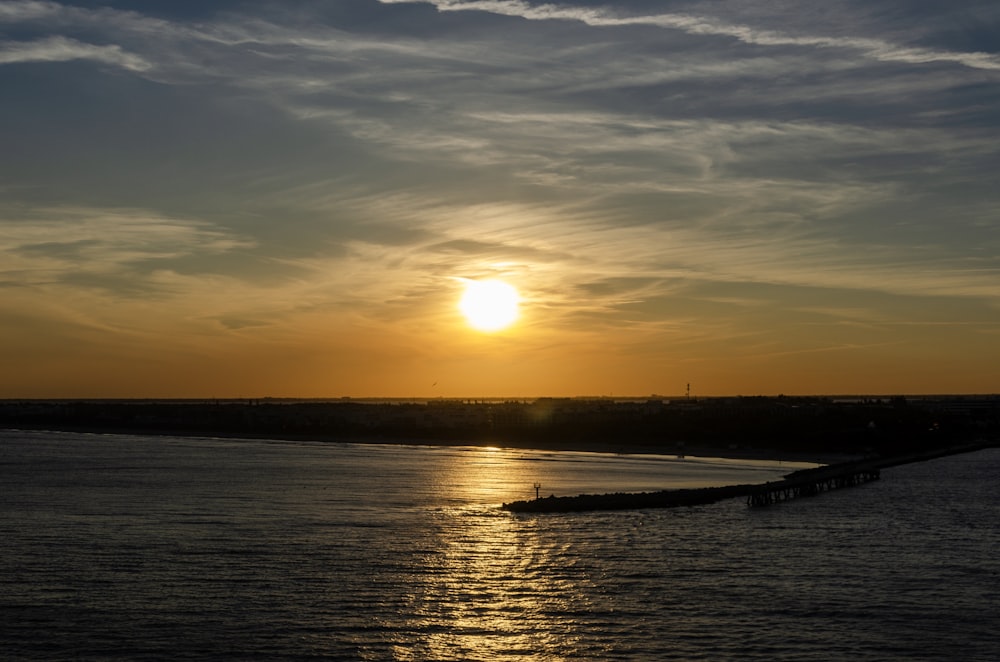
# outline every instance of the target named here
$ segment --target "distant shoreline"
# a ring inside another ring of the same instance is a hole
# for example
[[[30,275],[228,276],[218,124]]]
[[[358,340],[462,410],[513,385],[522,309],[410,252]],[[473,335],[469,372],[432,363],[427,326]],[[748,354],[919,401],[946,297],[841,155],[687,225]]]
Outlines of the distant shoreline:
[[[452,439],[436,440],[425,437],[329,435],[282,435],[211,431],[178,431],[141,428],[114,428],[100,429],[76,426],[22,427],[1,428],[6,431],[65,432],[84,434],[215,439],[262,441],[403,446],[496,448],[514,450],[531,450],[543,452],[581,452],[617,455],[639,455],[714,458],[784,462],[806,462],[823,465],[833,464],[858,459],[858,455],[823,452],[800,452],[766,448],[738,447],[734,448],[690,443],[668,447],[644,444],[585,441],[559,441],[483,439]]]
[[[477,403],[445,401],[425,404],[291,403],[58,402],[54,401],[0,402],[0,428],[48,430],[140,435],[434,446],[474,446],[641,455],[692,456],[832,464],[853,459],[892,456],[968,443],[981,438],[996,438],[1000,432],[1000,398],[914,403],[901,398],[884,401],[840,402],[810,398],[749,398],[717,400],[621,402],[545,399],[527,403]]]

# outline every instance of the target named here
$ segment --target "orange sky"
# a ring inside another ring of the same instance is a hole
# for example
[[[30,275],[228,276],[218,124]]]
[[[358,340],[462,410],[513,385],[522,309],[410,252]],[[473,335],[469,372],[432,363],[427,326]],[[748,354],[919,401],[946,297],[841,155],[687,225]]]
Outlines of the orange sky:
[[[6,92],[0,119],[0,397],[504,397],[683,394],[689,382],[694,394],[1000,393],[1000,254],[996,90],[1000,80],[1000,56],[951,26],[962,17],[961,3],[880,13],[801,15],[764,4],[690,3],[683,16],[639,2],[558,4],[498,0],[487,5],[359,0],[343,11],[292,10],[284,3],[229,4],[121,3],[101,10],[50,3],[13,3],[1,19],[0,84]],[[488,334],[472,329],[457,308],[466,282],[500,278],[520,291],[520,318],[508,329]]]

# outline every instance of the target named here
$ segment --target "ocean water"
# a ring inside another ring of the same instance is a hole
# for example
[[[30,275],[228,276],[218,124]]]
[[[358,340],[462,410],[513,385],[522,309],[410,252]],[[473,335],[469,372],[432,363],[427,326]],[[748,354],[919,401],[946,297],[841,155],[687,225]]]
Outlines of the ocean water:
[[[283,660],[1000,660],[1000,450],[988,450],[885,470],[881,481],[761,509],[749,509],[739,499],[684,509],[513,516],[498,509],[501,502],[548,494],[645,490],[768,480],[797,467],[785,464],[455,447],[412,447],[0,431],[0,658],[14,660]]]

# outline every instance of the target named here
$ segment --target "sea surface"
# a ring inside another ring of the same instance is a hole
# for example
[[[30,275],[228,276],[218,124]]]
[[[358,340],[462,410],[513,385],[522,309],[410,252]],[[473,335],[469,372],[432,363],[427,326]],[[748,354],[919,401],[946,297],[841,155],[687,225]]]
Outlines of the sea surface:
[[[1000,660],[1000,450],[993,449],[884,470],[880,481],[758,510],[738,500],[679,509],[514,516],[499,509],[502,502],[542,495],[650,490],[771,480],[799,466],[787,463],[459,447],[426,447],[0,431],[0,658],[14,660]]]

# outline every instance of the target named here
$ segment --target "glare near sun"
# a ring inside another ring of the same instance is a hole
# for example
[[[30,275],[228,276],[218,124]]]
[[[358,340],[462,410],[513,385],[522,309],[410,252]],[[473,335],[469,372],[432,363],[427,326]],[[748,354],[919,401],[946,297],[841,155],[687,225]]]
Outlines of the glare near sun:
[[[502,281],[496,280],[486,280],[482,281],[468,281],[458,306],[470,326],[483,332],[499,331],[513,324],[518,319],[520,298],[516,288]]]

